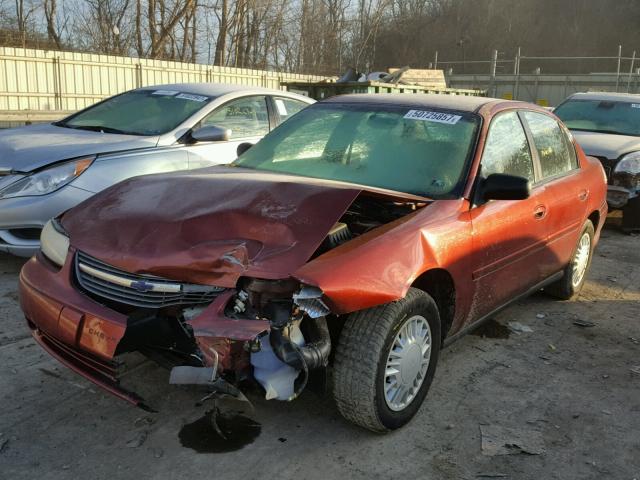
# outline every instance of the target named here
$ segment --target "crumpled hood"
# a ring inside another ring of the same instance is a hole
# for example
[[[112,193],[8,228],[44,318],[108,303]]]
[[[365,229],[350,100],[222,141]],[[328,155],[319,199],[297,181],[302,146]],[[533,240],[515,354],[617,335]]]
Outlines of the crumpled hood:
[[[104,133],[60,127],[52,124],[41,124],[31,126],[0,130],[0,169],[8,169],[20,172],[28,172],[59,161],[87,155],[143,148],[156,147],[158,140],[157,136],[150,137]]]
[[[361,191],[358,187],[340,183],[230,167],[213,167],[199,170],[152,175],[130,179],[107,189],[64,214],[61,224],[69,234],[72,246],[106,263],[132,273],[150,274],[186,282],[234,287],[240,275],[271,279],[285,278],[306,263],[334,225]]]
[[[614,160],[620,157],[621,155],[635,151],[640,151],[640,138],[631,136],[609,134],[581,131],[572,131],[572,134],[577,142],[588,156],[604,157],[608,159]]]

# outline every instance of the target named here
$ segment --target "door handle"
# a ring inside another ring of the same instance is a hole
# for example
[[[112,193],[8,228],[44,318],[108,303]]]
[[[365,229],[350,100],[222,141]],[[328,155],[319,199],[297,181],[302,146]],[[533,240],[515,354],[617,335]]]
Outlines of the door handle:
[[[538,205],[534,210],[534,218],[540,220],[538,219],[543,219],[546,215],[547,210],[545,205]]]
[[[589,194],[589,191],[587,190],[583,190],[579,192],[578,197],[580,201],[584,201],[588,198]]]

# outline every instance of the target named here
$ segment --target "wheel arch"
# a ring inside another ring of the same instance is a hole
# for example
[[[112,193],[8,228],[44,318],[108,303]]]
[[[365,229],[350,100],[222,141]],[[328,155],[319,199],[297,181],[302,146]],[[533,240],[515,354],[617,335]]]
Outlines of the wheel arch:
[[[446,270],[442,268],[434,268],[426,271],[419,275],[414,281],[411,286],[423,291],[431,296],[437,305],[440,316],[441,324],[441,331],[442,341],[446,337],[454,321],[456,306],[456,290],[454,281],[452,275]]]

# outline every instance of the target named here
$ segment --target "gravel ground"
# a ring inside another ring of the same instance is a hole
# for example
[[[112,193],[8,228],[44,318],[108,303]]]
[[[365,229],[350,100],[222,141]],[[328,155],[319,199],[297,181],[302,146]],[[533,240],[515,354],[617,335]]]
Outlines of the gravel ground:
[[[504,310],[478,334],[466,336],[443,352],[433,386],[421,411],[409,426],[386,436],[375,435],[343,422],[331,401],[308,391],[294,403],[265,402],[257,392],[250,393],[260,425],[235,425],[239,435],[227,443],[214,439],[211,431],[202,431],[205,407],[196,407],[197,392],[166,386],[167,373],[145,364],[135,373],[149,385],[143,395],[160,408],[160,413],[146,413],[102,392],[49,357],[30,338],[17,303],[16,279],[23,260],[0,255],[0,478],[5,479],[221,478],[230,479],[273,478],[286,479],[369,478],[399,478],[470,479],[479,478],[541,479],[640,479],[640,236],[625,236],[610,226],[603,234],[585,289],[577,302],[558,302],[539,293]],[[504,326],[515,321],[531,328],[533,332],[512,333]],[[199,453],[194,449],[218,452]]]

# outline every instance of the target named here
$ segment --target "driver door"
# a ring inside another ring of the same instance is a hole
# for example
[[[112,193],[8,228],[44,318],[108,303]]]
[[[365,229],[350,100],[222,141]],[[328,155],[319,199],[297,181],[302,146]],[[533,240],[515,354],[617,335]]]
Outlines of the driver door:
[[[474,319],[481,318],[541,281],[546,247],[547,223],[546,207],[543,201],[544,186],[534,187],[528,200],[488,200],[476,199],[476,206],[470,211],[473,231],[472,276],[475,291],[472,310]],[[517,110],[499,113],[491,122],[484,149],[480,174],[483,179],[494,173],[501,173],[521,176],[529,179],[532,185],[535,181],[534,156]]]

